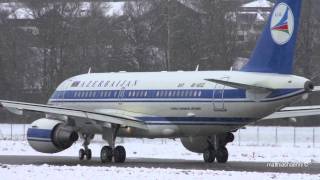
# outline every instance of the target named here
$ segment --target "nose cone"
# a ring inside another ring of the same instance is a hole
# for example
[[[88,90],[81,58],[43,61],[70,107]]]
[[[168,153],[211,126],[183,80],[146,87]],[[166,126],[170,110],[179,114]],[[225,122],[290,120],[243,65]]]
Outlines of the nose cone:
[[[308,92],[312,91],[314,88],[314,84],[310,81],[306,81],[304,87],[304,89]]]

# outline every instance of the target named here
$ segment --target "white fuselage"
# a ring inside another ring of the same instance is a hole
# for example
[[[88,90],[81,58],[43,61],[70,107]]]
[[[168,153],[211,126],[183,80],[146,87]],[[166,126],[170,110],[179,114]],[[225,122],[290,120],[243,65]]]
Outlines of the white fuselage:
[[[130,73],[123,72],[117,73],[94,73],[81,75],[73,77],[63,82],[49,100],[49,104],[58,105],[71,108],[75,108],[93,112],[106,113],[109,111],[130,112],[137,118],[144,121],[148,126],[148,130],[141,130],[133,128],[124,128],[120,130],[120,136],[135,137],[172,137],[195,136],[203,136],[221,133],[235,130],[243,126],[256,121],[290,104],[299,100],[305,94],[304,85],[307,79],[292,75],[286,75],[262,73],[256,73],[233,71],[195,71],[193,72],[164,72]],[[211,78],[220,79],[226,81],[232,81],[241,82],[254,85],[268,85],[273,87],[273,90],[264,90],[238,89],[211,82],[206,80]],[[96,133],[100,133],[97,127]]]

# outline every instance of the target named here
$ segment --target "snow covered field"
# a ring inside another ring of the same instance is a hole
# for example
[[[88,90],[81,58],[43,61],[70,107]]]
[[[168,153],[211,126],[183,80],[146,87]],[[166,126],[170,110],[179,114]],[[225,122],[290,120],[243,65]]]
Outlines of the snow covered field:
[[[306,179],[311,180],[320,180],[320,175],[295,174],[277,173],[265,173],[247,172],[225,171],[201,170],[187,170],[171,169],[149,168],[132,168],[110,167],[101,167],[73,166],[74,167],[66,166],[61,166],[61,167],[45,165],[38,166],[26,165],[17,166],[11,165],[2,165],[0,168],[1,179],[42,180],[66,180],[75,179],[80,180],[87,179],[102,180],[110,179],[114,180],[119,179],[131,180],[140,179],[138,180],[149,179],[164,180],[168,179],[181,180],[179,179],[188,180],[205,180],[209,179],[226,180],[242,179],[249,180],[254,180],[258,179],[265,180],[283,179],[298,180],[302,180]]]
[[[13,176],[17,179],[41,179],[50,177],[56,179],[104,179],[109,177],[121,179],[127,178],[134,179],[209,179],[213,178],[226,179],[232,179],[239,177],[249,179],[256,179],[262,176],[262,179],[283,179],[287,178],[294,179],[320,179],[320,175],[283,174],[285,173],[258,173],[208,170],[194,170],[138,168],[103,167],[71,166],[59,166],[43,165],[39,166],[27,165],[0,165],[0,174],[4,179],[8,179]],[[278,128],[276,131],[274,127],[260,127],[259,130],[255,127],[249,127],[246,129],[241,129],[240,134],[235,133],[235,141],[228,145],[229,155],[229,161],[277,162],[320,163],[320,136],[320,128],[299,128],[295,129],[296,141],[295,147],[293,144],[294,140],[294,133],[293,128]],[[179,139],[174,140],[168,139],[119,139],[119,143],[125,145],[127,152],[127,157],[136,158],[142,157],[147,158],[179,159],[196,160],[202,160],[202,155],[190,152],[183,147]],[[70,148],[62,152],[53,155],[40,153],[33,150],[24,139],[24,130],[29,126],[17,125],[13,125],[13,140],[10,140],[11,136],[11,126],[8,124],[0,125],[0,155],[14,155],[65,156],[77,156],[79,148],[81,148],[81,141],[79,141]],[[100,136],[96,136],[90,147],[94,156],[98,157],[100,153],[101,148],[104,144]]]

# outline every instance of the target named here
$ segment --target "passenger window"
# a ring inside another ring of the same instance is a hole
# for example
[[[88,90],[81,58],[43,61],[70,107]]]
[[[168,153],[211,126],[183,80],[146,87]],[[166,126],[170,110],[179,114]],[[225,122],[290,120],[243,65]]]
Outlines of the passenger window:
[[[128,96],[129,97],[131,97],[131,91],[129,91]]]
[[[160,97],[163,97],[164,95],[164,91],[160,91]]]
[[[189,92],[188,96],[191,97],[192,97],[193,91],[191,90],[189,90]]]
[[[175,97],[176,96],[176,92],[175,89],[172,93],[172,96]]]
[[[184,97],[185,91],[182,90],[181,93],[181,97]]]
[[[156,97],[159,97],[159,93],[160,94],[158,90],[156,93]]]
[[[118,93],[118,91],[115,91],[114,93],[114,97],[116,97]]]
[[[198,97],[201,97],[201,91],[198,92]]]
[[[148,92],[146,91],[145,90],[144,97],[147,97]]]
[[[197,91],[194,91],[193,96],[196,97],[197,97],[197,93],[198,95]]]

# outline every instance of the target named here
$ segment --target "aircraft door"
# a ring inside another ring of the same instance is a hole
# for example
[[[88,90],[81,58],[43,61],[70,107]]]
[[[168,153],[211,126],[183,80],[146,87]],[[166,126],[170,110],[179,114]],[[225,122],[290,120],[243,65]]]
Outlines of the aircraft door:
[[[216,83],[214,88],[213,91],[213,110],[216,111],[227,111],[226,107],[225,106],[224,94],[225,92],[225,85],[220,84]],[[230,80],[229,79],[229,77],[224,77],[222,78],[221,79],[221,80],[226,81]]]
[[[122,87],[120,91],[119,90],[118,100],[118,104],[121,105],[124,103],[122,102],[125,95],[125,87]]]

